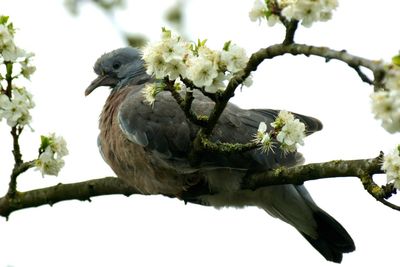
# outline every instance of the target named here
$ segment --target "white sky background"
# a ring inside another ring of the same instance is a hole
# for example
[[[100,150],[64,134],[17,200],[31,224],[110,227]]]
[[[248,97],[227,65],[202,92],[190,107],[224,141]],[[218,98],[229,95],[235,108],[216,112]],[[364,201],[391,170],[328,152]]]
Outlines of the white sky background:
[[[0,267],[161,266],[335,266],[325,260],[291,227],[268,216],[265,212],[255,208],[216,210],[212,208],[184,204],[178,200],[157,196],[110,196],[94,198],[91,203],[76,201],[63,202],[51,207],[47,206],[19,211],[12,214],[8,222],[0,218]],[[60,176],[42,178],[38,172],[30,171],[19,178],[20,191],[61,183],[81,181],[113,174],[98,153],[96,144],[98,116],[109,91],[105,88],[99,89],[85,99],[83,91],[95,76],[92,70],[93,63],[103,53],[125,45],[107,15],[91,5],[82,5],[79,17],[71,17],[60,1],[44,1],[0,0],[0,14],[10,15],[18,31],[16,35],[18,46],[36,53],[35,62],[38,69],[26,87],[33,93],[37,107],[33,110],[35,132],[25,131],[21,140],[24,159],[29,160],[36,156],[40,135],[55,132],[66,138],[70,152]],[[367,158],[377,156],[380,150],[386,151],[399,142],[399,135],[390,135],[380,128],[370,112],[369,98],[372,88],[361,82],[355,72],[344,64],[332,61],[326,65],[321,58],[311,58],[286,56],[262,64],[254,77],[254,86],[237,93],[234,101],[243,107],[282,108],[317,117],[324,122],[324,130],[307,139],[301,150],[309,162],[343,159]],[[306,183],[317,203],[342,223],[352,236],[358,248],[355,252],[344,256],[342,266],[359,266],[363,265],[395,266],[398,258],[400,214],[378,203],[364,191],[360,182],[354,178],[341,178]],[[295,36],[298,42],[327,46],[370,58],[388,60],[400,50],[399,19],[400,1],[351,0],[342,2],[329,23],[318,23],[309,29],[301,27]],[[251,23],[247,16],[253,1],[186,0],[186,31],[193,40],[207,38],[210,46],[220,49],[225,41],[231,40],[246,48],[249,54],[260,48],[282,41],[284,32],[282,27],[269,28],[265,24]],[[127,11],[116,11],[116,22],[121,29],[144,33],[154,41],[158,38],[161,27],[165,25],[161,18],[163,13],[174,1],[149,1],[131,1]],[[12,164],[10,135],[3,121],[0,125],[0,195],[5,194]]]

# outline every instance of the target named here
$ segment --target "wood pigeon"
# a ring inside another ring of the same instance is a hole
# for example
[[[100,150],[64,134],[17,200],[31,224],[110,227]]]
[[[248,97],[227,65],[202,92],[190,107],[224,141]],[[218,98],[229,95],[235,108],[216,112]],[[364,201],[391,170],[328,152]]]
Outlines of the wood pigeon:
[[[105,86],[111,87],[111,92],[103,108],[99,123],[100,133],[98,139],[98,145],[102,156],[119,178],[144,194],[161,194],[200,204],[222,207],[228,206],[233,207],[258,206],[274,217],[278,218],[296,228],[314,248],[320,252],[327,260],[339,263],[342,259],[342,254],[356,250],[354,242],[345,229],[332,217],[317,206],[303,185],[281,185],[264,187],[256,190],[240,190],[240,184],[253,172],[268,170],[281,166],[291,166],[302,163],[303,159],[300,153],[284,153],[277,148],[266,153],[256,149],[242,153],[220,153],[204,152],[192,158],[192,142],[199,128],[188,120],[170,92],[165,91],[158,93],[152,106],[147,103],[143,91],[146,84],[155,81],[147,73],[141,53],[138,49],[127,47],[112,51],[101,56],[94,65],[94,71],[98,76],[85,91],[85,95],[89,95],[96,87]],[[229,102],[209,139],[216,142],[245,143],[254,138],[260,121],[270,125],[276,118],[278,111],[267,109],[256,109],[248,110],[242,109]],[[215,103],[200,93],[194,92],[196,96],[191,108],[198,114],[209,115]],[[294,113],[296,117],[306,125],[307,135],[323,128],[318,119]],[[196,197],[185,198],[186,193],[197,188],[204,189]]]

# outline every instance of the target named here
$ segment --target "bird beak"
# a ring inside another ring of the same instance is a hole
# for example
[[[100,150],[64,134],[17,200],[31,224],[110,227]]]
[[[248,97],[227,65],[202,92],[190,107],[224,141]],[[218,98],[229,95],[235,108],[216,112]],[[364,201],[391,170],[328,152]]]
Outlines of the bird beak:
[[[92,81],[85,91],[85,96],[87,96],[93,91],[97,88],[101,86],[109,86],[113,87],[113,86],[117,85],[118,81],[117,79],[106,75],[99,75],[96,79]]]

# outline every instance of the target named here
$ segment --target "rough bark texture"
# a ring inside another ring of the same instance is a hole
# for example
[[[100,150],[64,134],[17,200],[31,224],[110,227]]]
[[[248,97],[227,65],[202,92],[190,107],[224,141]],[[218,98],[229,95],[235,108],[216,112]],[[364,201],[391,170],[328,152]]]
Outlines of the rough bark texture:
[[[392,187],[388,186],[379,186],[374,183],[372,179],[373,174],[382,173],[381,167],[381,155],[376,158],[344,161],[344,160],[333,161],[321,163],[315,163],[287,168],[282,168],[260,173],[255,173],[248,177],[242,187],[242,189],[250,189],[254,190],[258,188],[270,185],[285,184],[300,184],[306,181],[334,177],[359,177],[366,190],[375,198],[385,204],[385,199],[391,196],[394,191]],[[115,177],[107,177],[69,184],[59,184],[54,186],[23,192],[17,192],[13,197],[6,195],[0,199],[0,215],[7,218],[12,212],[27,208],[36,207],[47,204],[52,205],[59,202],[69,200],[90,200],[92,197],[105,195],[118,194],[128,196],[141,193],[130,187]],[[207,184],[204,184],[186,193],[182,200],[189,201],[199,195],[206,193],[211,193]],[[396,207],[389,205],[390,207],[396,209]]]

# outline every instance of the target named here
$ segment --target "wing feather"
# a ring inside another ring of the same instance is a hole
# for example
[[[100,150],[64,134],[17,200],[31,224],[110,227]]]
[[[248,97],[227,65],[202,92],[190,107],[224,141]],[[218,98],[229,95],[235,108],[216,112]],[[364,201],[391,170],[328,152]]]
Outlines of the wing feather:
[[[256,150],[246,152],[238,154],[204,153],[194,162],[189,162],[189,157],[191,150],[191,143],[199,128],[188,121],[180,108],[169,92],[162,92],[157,95],[155,103],[151,106],[144,102],[144,98],[140,90],[134,90],[124,101],[121,105],[118,116],[121,130],[130,141],[140,145],[155,153],[164,160],[169,162],[178,161],[188,166],[198,165],[204,168],[235,168],[250,169],[256,171],[262,169],[269,169],[281,165],[293,165],[302,162],[303,158],[300,153],[284,153],[277,148],[273,151],[266,154]],[[244,110],[233,104],[228,104],[214,130],[210,140],[214,142],[246,143],[253,139],[257,131],[259,123],[263,121],[269,126],[280,111],[268,109],[262,109]],[[208,115],[214,106],[213,102],[203,95],[196,94],[192,107],[197,114]],[[294,115],[306,124],[307,133],[310,134],[321,129],[322,125],[317,119],[299,114]]]

